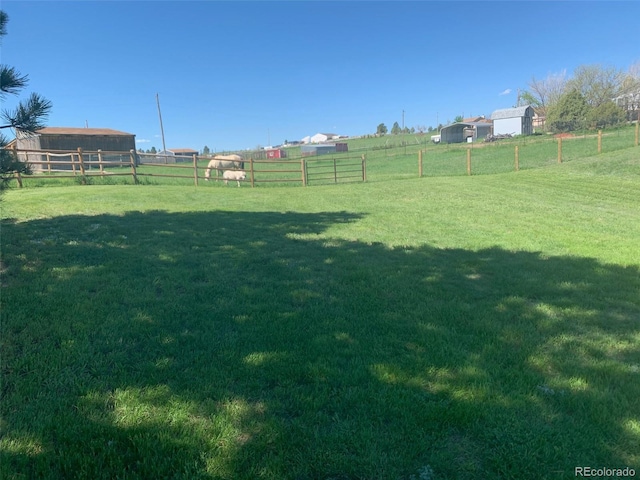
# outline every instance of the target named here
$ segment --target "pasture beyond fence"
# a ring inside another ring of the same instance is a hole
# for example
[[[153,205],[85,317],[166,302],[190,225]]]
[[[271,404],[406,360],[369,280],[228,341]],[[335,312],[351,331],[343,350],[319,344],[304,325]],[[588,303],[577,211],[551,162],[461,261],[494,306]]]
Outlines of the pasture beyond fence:
[[[630,127],[558,137],[550,135],[521,136],[490,143],[481,142],[454,144],[426,144],[417,140],[415,144],[406,143],[396,148],[381,149],[376,146],[380,139],[352,139],[348,152],[310,157],[295,157],[299,150],[291,149],[286,159],[267,159],[250,156],[245,160],[246,182],[253,187],[261,185],[318,185],[422,177],[495,174],[546,167],[638,146],[639,128],[637,124]],[[131,151],[125,152],[78,151],[56,151],[14,150],[19,158],[30,163],[35,174],[23,177],[15,174],[19,186],[27,180],[27,186],[54,183],[58,179],[72,178],[78,184],[148,183],[163,183],[203,185],[204,175],[210,156],[162,156]],[[212,171],[210,185],[216,185],[216,172]]]
[[[625,128],[605,132],[601,130],[593,134],[575,135],[569,134],[553,136],[547,135],[522,136],[502,141],[490,143],[477,142],[466,144],[438,145],[432,148],[417,150],[414,155],[417,160],[417,176],[483,175],[487,174],[506,173],[525,169],[540,168],[609,153],[619,150],[637,147],[639,143],[639,128],[636,124],[634,129]]]

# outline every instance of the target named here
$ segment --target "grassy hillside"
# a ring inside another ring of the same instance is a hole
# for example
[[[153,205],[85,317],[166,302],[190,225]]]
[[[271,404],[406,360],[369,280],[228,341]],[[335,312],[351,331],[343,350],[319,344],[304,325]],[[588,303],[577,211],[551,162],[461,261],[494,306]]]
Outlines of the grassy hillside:
[[[640,153],[632,148],[514,173],[419,178],[371,157],[371,182],[313,187],[228,188],[172,185],[92,185],[10,190],[2,198],[2,357],[0,471],[2,478],[404,479],[575,478],[575,466],[631,467],[640,473],[640,405],[640,295]]]

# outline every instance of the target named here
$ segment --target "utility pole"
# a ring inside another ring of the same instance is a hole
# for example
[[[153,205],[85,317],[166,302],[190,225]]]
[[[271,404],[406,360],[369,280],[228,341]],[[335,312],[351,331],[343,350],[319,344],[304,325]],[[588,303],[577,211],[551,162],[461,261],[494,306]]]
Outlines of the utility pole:
[[[162,118],[161,114],[159,98],[159,94],[157,93],[156,95],[158,112],[159,114],[159,119],[161,131],[163,148],[163,152],[166,156],[166,149],[164,132]]]

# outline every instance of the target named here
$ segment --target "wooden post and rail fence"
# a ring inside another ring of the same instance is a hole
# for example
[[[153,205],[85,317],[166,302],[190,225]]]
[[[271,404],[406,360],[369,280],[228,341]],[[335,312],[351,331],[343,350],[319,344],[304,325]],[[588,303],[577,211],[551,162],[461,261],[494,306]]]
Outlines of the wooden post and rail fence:
[[[197,155],[171,158],[171,164],[167,158],[162,159],[159,155],[138,153],[134,150],[124,151],[85,151],[81,148],[72,151],[16,149],[15,144],[10,147],[19,160],[28,162],[35,173],[42,173],[36,178],[76,178],[82,184],[89,184],[89,178],[95,176],[130,176],[135,184],[139,183],[139,177],[166,177],[191,179],[196,187],[200,184],[199,180],[207,177],[200,174],[207,168],[200,163],[208,162],[211,158]],[[332,183],[367,181],[366,155],[356,156],[337,156],[323,155],[289,160],[283,159],[256,159],[252,157],[244,161],[248,181],[253,188],[260,183],[292,183],[304,186]],[[428,166],[428,155],[438,155],[437,150],[418,150],[418,176],[423,177]],[[466,175],[470,176],[474,174],[472,148],[466,148]],[[514,145],[513,170],[520,171],[522,157],[520,149],[521,145]],[[557,163],[561,164],[565,158],[563,154],[564,143],[562,135],[556,138],[557,148]],[[603,131],[598,129],[596,152],[601,155],[603,149]],[[640,139],[640,123],[636,123],[633,145],[638,147]],[[17,172],[14,176],[19,187],[23,187],[24,176]],[[191,171],[187,173],[176,173],[181,169]]]
[[[37,178],[77,178],[82,185],[87,184],[90,177],[99,176],[130,176],[135,184],[139,184],[139,177],[164,177],[192,179],[195,186],[199,186],[199,179],[208,177],[200,174],[208,167],[199,164],[200,160],[208,162],[212,158],[193,155],[189,157],[172,157],[173,163],[163,162],[155,155],[138,154],[135,150],[110,152],[99,150],[92,152],[84,151],[81,147],[74,151],[49,151],[18,149],[12,146],[12,151],[23,161],[28,161],[35,173],[46,174]],[[259,183],[297,183],[304,186],[325,183],[330,180],[332,184],[353,181],[366,181],[366,156],[356,158],[352,157],[330,158],[332,159],[302,157],[294,160],[255,160],[251,158],[245,161],[245,168],[251,187],[255,187]],[[15,177],[20,188],[23,186],[23,176],[16,172]],[[153,161],[141,161],[141,158],[150,156]],[[189,174],[176,173],[181,170],[190,170]],[[211,176],[211,180],[219,180],[219,175]]]

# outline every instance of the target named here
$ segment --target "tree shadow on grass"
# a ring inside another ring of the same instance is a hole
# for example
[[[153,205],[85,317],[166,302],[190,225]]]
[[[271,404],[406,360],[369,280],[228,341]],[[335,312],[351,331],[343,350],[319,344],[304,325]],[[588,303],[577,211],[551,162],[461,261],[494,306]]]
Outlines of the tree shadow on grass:
[[[357,221],[361,216],[352,213],[230,212],[169,213],[160,211],[122,215],[72,216],[3,225],[2,350],[2,478],[407,478],[429,470],[435,478],[574,478],[574,466],[634,467],[639,470],[640,398],[640,277],[638,268],[602,264],[594,260],[491,249],[476,251],[422,247],[395,248],[331,238],[331,224]]]

